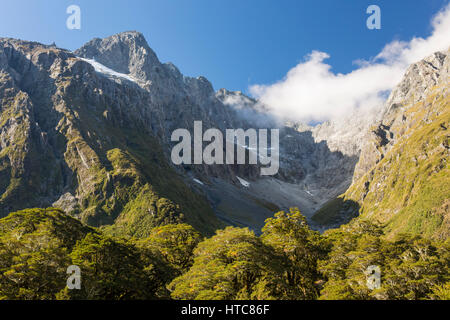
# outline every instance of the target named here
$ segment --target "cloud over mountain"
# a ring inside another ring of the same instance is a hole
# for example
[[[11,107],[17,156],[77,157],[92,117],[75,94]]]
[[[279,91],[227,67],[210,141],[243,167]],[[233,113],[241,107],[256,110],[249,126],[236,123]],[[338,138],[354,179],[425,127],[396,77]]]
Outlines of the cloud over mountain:
[[[450,3],[438,13],[432,20],[432,34],[426,38],[414,38],[409,41],[394,41],[387,44],[379,54],[369,61],[356,61],[358,68],[347,74],[334,73],[331,66],[324,61],[331,56],[324,52],[314,51],[307,56],[305,60],[290,70],[283,79],[273,84],[265,85],[254,85],[250,87],[250,93],[275,115],[285,118],[306,121],[319,121],[331,119],[351,113],[356,109],[369,109],[382,105],[387,93],[392,90],[401,79],[405,71],[409,65],[435,52],[447,49],[450,45]]]

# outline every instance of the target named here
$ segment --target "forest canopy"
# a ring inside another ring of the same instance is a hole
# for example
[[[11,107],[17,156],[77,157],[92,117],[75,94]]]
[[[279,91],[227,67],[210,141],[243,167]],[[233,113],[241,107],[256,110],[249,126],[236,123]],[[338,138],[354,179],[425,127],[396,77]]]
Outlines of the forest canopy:
[[[260,236],[247,228],[227,227],[206,239],[191,226],[183,223],[162,225],[151,229],[145,238],[122,237],[110,234],[105,230],[88,227],[58,209],[29,209],[13,213],[0,220],[0,299],[106,299],[113,300],[136,299],[295,299],[450,299],[450,241],[440,242],[402,233],[390,241],[383,236],[383,227],[361,220],[321,234],[310,229],[305,218],[298,209],[277,213],[267,220]],[[81,290],[67,289],[67,267],[77,265],[81,272]],[[381,272],[381,286],[371,289],[367,284],[369,266],[378,266]]]

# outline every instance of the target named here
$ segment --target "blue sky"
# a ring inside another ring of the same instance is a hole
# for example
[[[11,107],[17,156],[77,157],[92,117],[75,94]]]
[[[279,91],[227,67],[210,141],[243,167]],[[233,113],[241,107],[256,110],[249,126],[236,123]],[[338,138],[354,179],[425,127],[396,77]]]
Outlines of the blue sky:
[[[409,40],[412,36],[426,37],[431,33],[430,20],[449,0],[238,0],[133,0],[123,1],[89,0],[16,0],[2,2],[0,6],[0,36],[33,40],[48,44],[54,41],[58,46],[73,50],[94,37],[102,37],[128,30],[137,30],[143,33],[162,62],[172,61],[185,74],[191,76],[205,75],[212,83],[215,89],[224,88],[248,92],[249,86],[256,84],[271,84],[281,79],[308,54],[315,50],[326,52],[331,56],[327,61],[334,73],[347,73],[356,68],[353,61],[359,59],[369,59],[379,53],[386,43],[396,40]],[[366,8],[372,4],[380,5],[382,12],[382,30],[368,30],[366,26]],[[82,15],[82,30],[67,30],[66,25],[66,8],[72,4],[80,5]]]

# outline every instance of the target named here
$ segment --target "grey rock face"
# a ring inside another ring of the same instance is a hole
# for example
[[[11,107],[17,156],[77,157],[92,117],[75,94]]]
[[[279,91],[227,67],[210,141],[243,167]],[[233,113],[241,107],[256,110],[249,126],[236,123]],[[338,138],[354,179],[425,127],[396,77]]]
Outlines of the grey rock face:
[[[170,200],[184,202],[183,211],[189,214],[192,224],[210,233],[219,225],[205,199],[190,191],[163,156],[161,145],[164,140],[163,121],[165,116],[162,106],[154,102],[148,91],[133,81],[122,81],[120,76],[96,72],[93,66],[70,52],[41,44],[11,39],[0,39],[0,216],[28,207],[46,207],[56,205],[94,225],[110,224],[123,212],[126,204],[137,200],[141,191],[148,197],[147,206],[166,206],[174,216],[180,211]],[[169,182],[174,184],[167,188]],[[131,170],[120,170],[127,167]]]
[[[358,163],[356,166],[353,181],[357,181],[376,164],[383,159],[384,156],[403,134],[408,125],[411,116],[407,112],[408,108],[427,97],[430,91],[437,86],[443,86],[442,90],[449,90],[445,87],[449,81],[449,77],[450,59],[450,49],[444,52],[438,52],[418,62],[411,65],[406,72],[404,77],[398,86],[393,90],[385,104],[382,111],[381,116],[370,128],[362,146],[362,152]],[[424,112],[424,121],[427,121],[427,112]]]
[[[50,191],[43,187],[38,203],[53,203],[70,208],[76,208],[76,202],[90,194],[93,182],[88,173],[94,167],[106,161],[92,151],[107,149],[112,144],[107,136],[99,136],[109,127],[137,128],[152,134],[161,146],[170,165],[171,134],[175,129],[184,128],[193,131],[194,121],[202,120],[204,129],[253,128],[280,129],[280,171],[275,177],[260,177],[259,165],[199,165],[173,166],[192,189],[206,196],[215,210],[226,221],[258,228],[264,219],[277,208],[284,209],[297,205],[308,217],[328,200],[344,192],[350,183],[363,138],[360,134],[370,117],[361,116],[362,121],[357,127],[348,125],[355,122],[355,118],[325,124],[312,128],[303,125],[283,123],[269,115],[263,106],[240,92],[233,92],[222,89],[217,92],[205,77],[194,78],[185,76],[171,63],[161,63],[139,32],[125,32],[103,39],[94,39],[73,53],[43,45],[13,40],[1,40],[0,65],[2,80],[0,94],[13,95],[11,101],[19,101],[17,108],[25,108],[23,117],[14,118],[1,126],[0,143],[3,149],[14,140],[16,128],[22,126],[31,133],[26,135],[36,137],[33,143],[56,159],[48,163],[61,163],[54,172],[55,177],[64,176],[64,180],[55,178],[59,185]],[[87,143],[75,142],[66,150],[61,150],[56,142],[60,131],[70,138],[87,121],[92,129],[80,132]],[[226,215],[233,215],[236,199],[249,203],[237,219]],[[102,65],[113,72],[96,72],[95,63]],[[248,187],[242,185],[240,178],[251,183]],[[15,167],[28,172],[27,168],[19,164]],[[16,97],[20,92],[25,93],[23,98]],[[85,112],[91,115],[87,118],[81,116]],[[203,185],[196,183],[193,179],[203,181]],[[226,195],[216,190],[226,190]],[[17,91],[8,91],[16,86]],[[42,185],[53,185],[50,181]],[[35,104],[39,110],[32,110]],[[75,191],[72,184],[78,184]],[[261,213],[254,213],[258,207]]]
[[[95,60],[104,65],[120,73],[129,74],[137,79],[144,81],[152,80],[154,74],[157,74],[157,69],[162,67],[156,55],[148,45],[143,35],[138,32],[132,31],[130,32],[125,32],[103,39],[96,38],[87,43],[82,47],[74,52],[76,55]]]
[[[448,50],[445,52],[437,52],[426,58],[418,62],[411,65],[406,72],[404,77],[399,85],[393,91],[385,104],[382,118],[388,117],[390,113],[392,113],[406,104],[414,104],[426,97],[431,89],[432,88],[440,83],[446,83],[448,78]],[[446,79],[441,78],[442,74]]]
[[[352,185],[340,199],[340,203],[329,207],[319,213],[318,218],[322,217],[325,222],[337,216],[342,218],[345,204],[353,204],[355,208],[350,217],[360,215],[362,219],[369,219],[385,226],[386,237],[391,238],[398,234],[405,233],[420,234],[425,237],[440,239],[447,239],[450,231],[449,218],[450,178],[448,162],[450,158],[449,139],[449,123],[450,119],[449,84],[450,49],[445,51],[436,53],[410,66],[396,89],[392,92],[383,109],[382,117],[370,128],[369,137],[363,146],[359,161],[356,167]]]

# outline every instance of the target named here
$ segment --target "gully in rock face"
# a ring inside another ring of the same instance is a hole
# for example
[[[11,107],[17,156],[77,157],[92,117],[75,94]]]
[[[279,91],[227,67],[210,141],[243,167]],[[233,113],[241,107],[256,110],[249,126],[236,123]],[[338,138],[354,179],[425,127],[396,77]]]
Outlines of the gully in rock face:
[[[279,129],[271,129],[270,146],[268,139],[268,129],[250,129],[245,131],[242,129],[226,129],[225,137],[226,149],[225,158],[223,145],[224,141],[223,134],[219,129],[211,128],[207,130],[203,133],[202,121],[194,121],[193,164],[205,164],[209,165],[216,164],[246,164],[246,150],[248,150],[248,164],[254,165],[258,164],[258,160],[261,165],[266,166],[261,168],[261,176],[272,176],[277,174],[279,169]],[[176,165],[185,164],[192,164],[192,141],[190,132],[186,129],[177,129],[172,133],[171,142],[180,142],[173,147],[171,155],[172,162]],[[203,142],[212,142],[203,149]],[[248,144],[245,142],[248,138]]]

